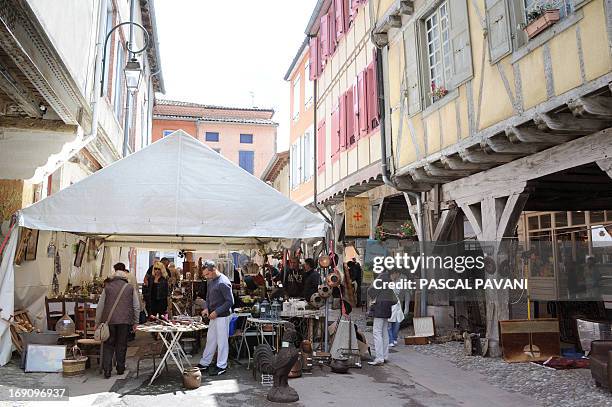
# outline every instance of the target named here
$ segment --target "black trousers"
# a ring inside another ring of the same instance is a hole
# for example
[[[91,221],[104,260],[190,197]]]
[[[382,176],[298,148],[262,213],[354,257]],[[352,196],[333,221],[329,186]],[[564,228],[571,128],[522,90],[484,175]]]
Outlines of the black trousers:
[[[110,337],[107,341],[103,343],[103,359],[102,364],[105,372],[111,372],[113,356],[115,357],[117,370],[121,371],[125,370],[125,365],[129,332],[130,332],[131,324],[109,324]]]

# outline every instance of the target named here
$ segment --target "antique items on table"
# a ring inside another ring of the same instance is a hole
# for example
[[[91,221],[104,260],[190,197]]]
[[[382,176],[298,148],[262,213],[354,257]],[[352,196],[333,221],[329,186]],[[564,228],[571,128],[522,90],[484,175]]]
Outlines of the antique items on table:
[[[521,362],[544,361],[551,357],[560,355],[560,342],[559,321],[555,318],[543,318],[531,320],[515,320],[499,321],[500,329],[500,339],[503,358],[508,362]]]
[[[208,325],[201,322],[201,318],[197,317],[181,317],[171,321],[166,321],[162,319],[158,319],[154,322],[150,322],[143,325],[140,325],[136,328],[140,331],[152,333],[159,333],[166,350],[162,358],[149,383],[150,385],[159,376],[164,365],[170,356],[173,360],[182,375],[185,371],[186,367],[191,367],[191,363],[180,345],[180,340],[183,334],[187,332],[196,332],[208,328]]]
[[[285,322],[281,348],[276,355],[269,344],[260,344],[255,349],[255,365],[257,371],[268,373],[273,375],[274,379],[273,386],[269,391],[267,395],[267,399],[272,402],[285,403],[295,402],[299,400],[299,395],[288,383],[288,379],[289,375],[299,358],[299,351],[293,345],[297,338],[297,333],[292,323]]]

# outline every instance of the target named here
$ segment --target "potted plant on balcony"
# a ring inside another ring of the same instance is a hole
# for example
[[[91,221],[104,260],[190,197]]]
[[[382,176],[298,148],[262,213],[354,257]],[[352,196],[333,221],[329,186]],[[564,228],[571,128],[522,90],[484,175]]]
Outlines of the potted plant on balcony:
[[[527,24],[524,29],[529,39],[531,39],[539,34],[549,27],[556,23],[560,18],[560,9],[551,3],[537,6],[527,13]]]
[[[431,90],[433,98],[433,102],[435,102],[448,94],[448,90],[442,85],[439,86],[434,83],[436,82],[432,82],[431,85]]]

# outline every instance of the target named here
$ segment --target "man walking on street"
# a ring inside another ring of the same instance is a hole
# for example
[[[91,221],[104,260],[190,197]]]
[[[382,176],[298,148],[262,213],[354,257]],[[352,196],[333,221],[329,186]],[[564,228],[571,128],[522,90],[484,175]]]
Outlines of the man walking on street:
[[[392,305],[398,301],[393,299],[394,293],[387,286],[390,280],[389,273],[386,272],[379,275],[372,284],[368,290],[368,295],[374,302],[371,306],[371,310],[373,318],[373,332],[375,352],[375,359],[367,363],[371,365],[381,365],[388,359],[389,351],[388,319],[392,316]]]
[[[229,328],[231,308],[234,302],[230,280],[216,269],[216,264],[209,260],[204,263],[204,269],[203,274],[207,281],[207,292],[202,315],[210,319],[207,335],[206,345],[202,357],[198,366],[201,370],[208,370],[210,376],[218,376],[226,372],[229,349]],[[217,359],[216,366],[209,367],[213,359],[215,352],[217,352]]]

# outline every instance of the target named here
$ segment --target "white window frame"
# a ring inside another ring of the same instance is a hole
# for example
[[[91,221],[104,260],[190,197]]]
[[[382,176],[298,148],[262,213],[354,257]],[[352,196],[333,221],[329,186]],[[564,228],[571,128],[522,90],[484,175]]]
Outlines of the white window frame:
[[[304,97],[304,103],[305,109],[309,108],[312,105],[314,97],[313,81],[310,80],[310,62],[308,59],[305,66]]]
[[[435,7],[424,19],[424,43],[425,47],[424,52],[427,83],[428,102],[433,104],[434,100],[432,85],[434,84],[438,87],[442,86],[449,90],[453,70],[452,65],[452,51],[450,33],[450,17],[448,1],[446,0]]]
[[[293,107],[292,118],[295,122],[299,119],[301,107],[300,89],[301,81],[301,75],[297,75],[293,82]]]

